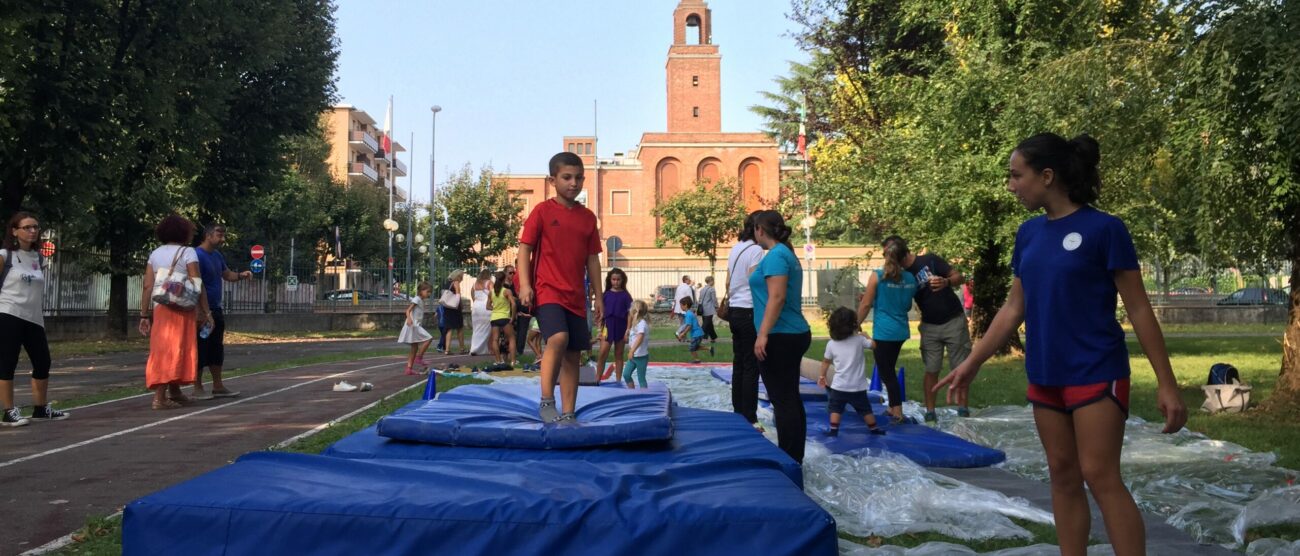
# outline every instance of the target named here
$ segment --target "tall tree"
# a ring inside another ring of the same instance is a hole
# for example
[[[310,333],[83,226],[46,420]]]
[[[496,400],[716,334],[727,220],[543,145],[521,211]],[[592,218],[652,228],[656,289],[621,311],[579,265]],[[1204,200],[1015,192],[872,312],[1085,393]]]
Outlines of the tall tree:
[[[707,258],[712,273],[716,265],[718,247],[734,240],[742,226],[746,215],[743,206],[735,201],[739,196],[739,189],[734,179],[729,178],[710,183],[705,180],[697,181],[693,190],[681,191],[658,205],[653,211],[653,215],[662,219],[660,234],[656,238],[656,247],[663,247],[671,242],[679,246],[685,254]]]
[[[480,168],[477,176],[467,163],[462,169],[452,174],[440,188],[431,208],[437,220],[435,249],[440,260],[455,264],[471,264],[475,266],[486,266],[489,260],[516,245],[521,227],[524,202],[510,193],[507,181],[495,178],[491,166]]]

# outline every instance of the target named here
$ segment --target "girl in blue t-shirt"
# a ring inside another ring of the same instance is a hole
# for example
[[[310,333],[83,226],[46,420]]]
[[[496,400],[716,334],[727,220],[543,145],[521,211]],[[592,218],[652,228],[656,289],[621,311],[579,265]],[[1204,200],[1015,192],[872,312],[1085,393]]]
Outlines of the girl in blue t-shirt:
[[[903,242],[890,242],[885,246],[883,267],[868,275],[868,282],[857,313],[858,323],[863,322],[869,313],[873,315],[872,338],[874,343],[873,352],[879,376],[887,388],[889,412],[896,422],[902,422],[904,418],[901,407],[903,402],[902,390],[896,370],[902,346],[910,337],[910,327],[908,317],[918,285],[916,277],[904,268],[903,262],[907,259],[908,251]]]
[[[803,460],[806,431],[806,414],[799,393],[800,368],[803,356],[810,346],[811,338],[810,329],[802,313],[802,268],[789,243],[791,231],[778,211],[766,210],[754,214],[754,242],[768,252],[748,278],[754,308],[753,319],[757,334],[754,346],[754,353],[759,363],[759,374],[765,386],[773,409],[779,447],[799,463]]]
[[[936,385],[934,391],[949,385],[948,401],[965,394],[982,364],[1010,339],[1023,321],[1026,327],[1027,398],[1034,406],[1035,423],[1047,457],[1058,538],[1063,553],[1084,553],[1088,539],[1090,516],[1084,483],[1100,508],[1115,554],[1142,554],[1145,549],[1145,532],[1141,514],[1121,479],[1120,460],[1129,395],[1129,360],[1123,332],[1115,318],[1116,295],[1122,298],[1134,330],[1158,380],[1157,407],[1166,419],[1164,433],[1179,431],[1188,418],[1171,367],[1161,331],[1146,295],[1132,241],[1122,221],[1089,205],[1099,197],[1099,145],[1085,134],[1069,141],[1048,132],[1021,141],[1010,157],[1008,188],[1027,209],[1046,213],[1023,223],[1017,233],[1012,259],[1014,277],[1009,297],[967,359]]]

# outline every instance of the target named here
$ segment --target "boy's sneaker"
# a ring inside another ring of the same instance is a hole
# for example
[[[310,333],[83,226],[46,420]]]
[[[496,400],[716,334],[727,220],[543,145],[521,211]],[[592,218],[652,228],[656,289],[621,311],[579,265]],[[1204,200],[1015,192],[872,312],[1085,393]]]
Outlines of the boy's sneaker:
[[[32,414],[31,419],[36,420],[44,420],[51,421],[68,419],[70,413],[56,410],[48,405],[44,406],[35,406]]]
[[[25,425],[29,424],[29,419],[22,417],[20,410],[15,407],[3,411],[3,415],[0,418],[0,426],[11,427],[25,426]]]
[[[957,407],[957,415],[960,417],[970,417],[971,415],[970,411],[968,407]]]
[[[872,435],[885,435],[886,431],[878,427],[870,427],[868,432]]]
[[[928,423],[937,423],[937,416],[936,412],[932,411],[927,411],[924,415],[924,421]]]
[[[837,437],[839,433],[839,429],[837,428],[830,428],[825,434],[825,436],[830,437]]]
[[[715,354],[715,350],[714,343],[710,343],[708,347],[708,351],[710,356],[714,356]]]
[[[555,398],[542,398],[539,403],[539,416],[543,423],[549,423],[556,422],[560,417],[555,405]]]
[[[575,413],[569,412],[571,413],[565,413],[554,421],[558,424],[562,424],[575,425],[577,422]]]

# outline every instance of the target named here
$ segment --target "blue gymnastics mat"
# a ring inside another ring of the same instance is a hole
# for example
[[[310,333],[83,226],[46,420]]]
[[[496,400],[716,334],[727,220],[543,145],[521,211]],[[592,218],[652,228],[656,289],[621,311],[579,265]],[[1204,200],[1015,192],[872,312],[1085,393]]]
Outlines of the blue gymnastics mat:
[[[819,401],[826,402],[828,393],[814,381],[801,377],[799,382],[801,399],[805,401]],[[711,376],[725,383],[731,384],[733,372],[729,367],[711,369]],[[882,404],[885,400],[884,396],[878,391],[870,391],[868,394],[873,404]],[[768,399],[765,385],[759,380],[759,398],[764,401]]]
[[[577,422],[563,425],[543,423],[538,416],[539,388],[534,384],[464,385],[401,414],[387,416],[378,422],[378,435],[399,440],[465,446],[541,449],[574,448],[668,439],[672,437],[672,424],[669,414],[671,400],[669,391],[661,385],[633,390],[618,388],[579,388],[576,408]]]
[[[227,466],[131,502],[124,510],[122,541],[123,554],[182,554],[189,556],[240,554],[307,554],[318,555],[391,554],[573,555],[620,554],[789,554],[834,556],[837,552],[836,521],[777,470],[742,462],[683,464],[621,464],[555,460],[530,462],[354,460],[288,453],[252,453]]]
[[[352,459],[464,460],[520,461],[579,460],[595,463],[629,463],[662,464],[737,461],[758,462],[765,466],[780,470],[797,485],[802,486],[802,474],[800,466],[776,446],[755,431],[744,418],[734,413],[673,406],[671,412],[673,435],[672,439],[580,449],[542,450],[532,449],[463,447],[394,440],[380,436],[375,425],[339,440],[324,451],[322,455]],[[419,400],[395,411],[394,415],[406,412],[423,404]]]
[[[849,407],[841,416],[840,433],[835,437],[824,436],[829,428],[829,415],[826,403],[804,402],[809,440],[825,445],[832,453],[856,453],[876,455],[886,452],[902,455],[920,465],[927,467],[960,468],[986,467],[1003,462],[1006,456],[1004,452],[967,441],[954,435],[920,424],[895,424],[883,425],[886,435],[871,435],[862,417]],[[881,405],[874,405],[877,423],[890,423],[890,418]]]

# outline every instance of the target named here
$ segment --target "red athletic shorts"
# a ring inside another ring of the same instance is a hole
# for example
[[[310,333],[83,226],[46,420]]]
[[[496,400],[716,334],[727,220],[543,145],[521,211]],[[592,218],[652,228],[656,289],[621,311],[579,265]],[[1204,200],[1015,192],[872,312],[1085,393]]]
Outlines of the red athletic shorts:
[[[1130,382],[1128,378],[1086,385],[1068,386],[1044,386],[1029,384],[1026,396],[1028,401],[1035,406],[1054,410],[1069,414],[1077,409],[1107,398],[1113,400],[1127,416],[1129,411]]]

